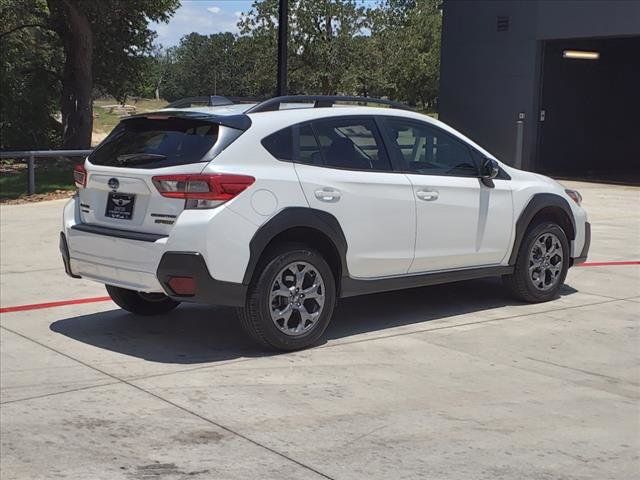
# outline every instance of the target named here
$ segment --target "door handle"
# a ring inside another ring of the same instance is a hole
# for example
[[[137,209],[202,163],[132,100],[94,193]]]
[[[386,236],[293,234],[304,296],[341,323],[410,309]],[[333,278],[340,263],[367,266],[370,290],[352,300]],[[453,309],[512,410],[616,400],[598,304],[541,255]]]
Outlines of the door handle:
[[[341,197],[341,193],[337,190],[329,188],[322,188],[324,189],[319,189],[314,192],[316,198],[321,201],[328,202],[335,202],[339,201]]]
[[[438,199],[439,195],[440,194],[436,191],[418,190],[420,191],[416,191],[416,195],[420,200],[429,201],[433,201]]]

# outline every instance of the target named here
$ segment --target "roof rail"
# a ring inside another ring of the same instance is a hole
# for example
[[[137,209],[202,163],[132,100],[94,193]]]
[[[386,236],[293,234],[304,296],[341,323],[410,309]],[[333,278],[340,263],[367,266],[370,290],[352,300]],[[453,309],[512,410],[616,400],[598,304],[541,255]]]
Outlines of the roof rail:
[[[337,96],[315,95],[293,95],[276,97],[264,101],[252,107],[245,112],[247,114],[260,112],[275,111],[280,109],[281,104],[286,103],[313,103],[313,108],[332,107],[335,103],[342,102],[365,104],[373,104],[386,105],[392,108],[407,110],[412,110],[411,108],[403,104],[389,100],[368,97],[352,96]]]
[[[226,97],[218,95],[213,95],[209,96],[203,96],[187,97],[173,102],[163,108],[187,108],[195,104],[201,105],[212,106],[223,106],[235,104],[232,100]]]

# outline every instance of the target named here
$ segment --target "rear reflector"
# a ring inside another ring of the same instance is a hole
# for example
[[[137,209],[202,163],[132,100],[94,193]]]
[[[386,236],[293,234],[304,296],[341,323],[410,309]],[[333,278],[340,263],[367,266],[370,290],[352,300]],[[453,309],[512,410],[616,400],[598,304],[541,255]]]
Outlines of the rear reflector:
[[[177,295],[182,296],[191,296],[195,294],[195,290],[196,284],[195,279],[191,277],[170,277],[169,281],[167,282],[172,291]]]
[[[86,186],[87,174],[83,164],[78,164],[74,166],[73,174],[74,182],[77,188],[83,188]]]
[[[169,198],[176,198],[190,200],[205,200],[222,203],[235,197],[255,182],[253,177],[244,175],[228,174],[186,174],[181,175],[173,175],[157,176],[153,177],[153,182],[160,194]]]

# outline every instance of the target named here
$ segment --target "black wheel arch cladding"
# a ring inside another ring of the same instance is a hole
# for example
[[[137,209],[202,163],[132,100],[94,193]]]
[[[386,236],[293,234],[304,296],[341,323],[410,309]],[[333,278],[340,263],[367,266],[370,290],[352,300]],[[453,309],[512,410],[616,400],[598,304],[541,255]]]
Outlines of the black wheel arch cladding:
[[[349,274],[346,262],[347,243],[346,238],[337,219],[329,213],[308,207],[289,207],[284,209],[259,228],[250,242],[250,258],[243,279],[243,284],[249,286],[262,255],[272,240],[281,233],[297,228],[306,228],[317,231],[327,237],[337,252],[340,270],[343,276]],[[340,281],[336,277],[336,282]]]
[[[555,210],[560,209],[566,216],[570,223],[568,232],[566,228],[563,228],[569,242],[575,239],[576,226],[574,217],[569,204],[566,199],[556,194],[550,193],[539,193],[532,196],[527,205],[521,213],[516,223],[516,232],[513,247],[509,259],[509,265],[515,265],[519,249],[526,234],[527,230],[536,216],[544,210],[551,208]],[[560,225],[561,228],[565,226]]]

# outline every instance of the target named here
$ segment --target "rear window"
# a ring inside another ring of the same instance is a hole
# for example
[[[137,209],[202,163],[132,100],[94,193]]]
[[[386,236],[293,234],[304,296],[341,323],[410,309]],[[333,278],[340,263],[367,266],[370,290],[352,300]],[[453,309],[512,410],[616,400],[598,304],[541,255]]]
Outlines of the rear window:
[[[106,166],[153,169],[206,161],[204,157],[216,143],[218,136],[218,125],[200,120],[177,118],[160,119],[140,118],[135,118],[121,122],[100,147],[90,155],[89,160],[92,164]]]

